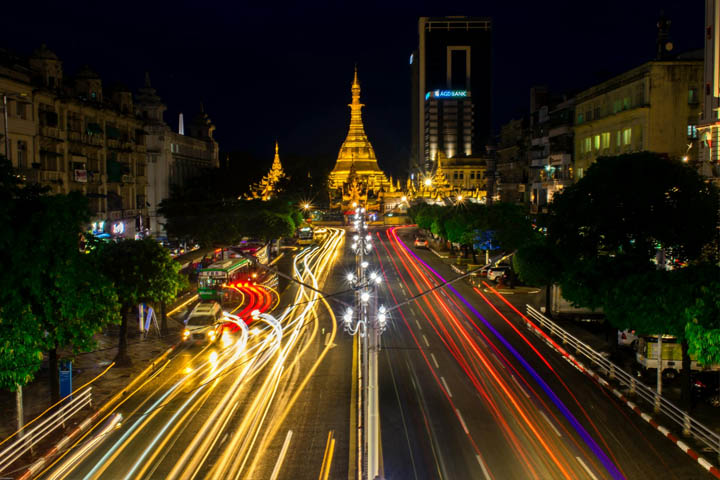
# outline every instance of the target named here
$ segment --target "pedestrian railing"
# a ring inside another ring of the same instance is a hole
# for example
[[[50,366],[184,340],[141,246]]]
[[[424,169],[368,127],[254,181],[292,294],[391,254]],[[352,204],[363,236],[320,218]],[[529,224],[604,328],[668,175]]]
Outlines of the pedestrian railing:
[[[91,404],[91,386],[78,393],[74,393],[72,399],[69,399],[61,406],[47,415],[45,419],[39,419],[37,424],[27,430],[20,431],[14,440],[0,452],[0,472],[3,471],[12,464],[25,453],[36,445],[53,431],[62,425],[62,426],[76,413],[86,406]]]
[[[551,334],[560,339],[563,344],[568,346],[578,354],[582,355],[591,363],[590,367],[579,364],[582,368],[588,369],[617,382],[628,390],[629,395],[634,396],[646,402],[658,412],[664,415],[682,429],[684,435],[693,437],[720,458],[720,435],[690,416],[687,412],[681,409],[649,387],[641,382],[633,375],[625,371],[589,346],[562,328],[530,305],[526,305],[528,315]],[[634,406],[633,402],[629,401],[629,405]]]

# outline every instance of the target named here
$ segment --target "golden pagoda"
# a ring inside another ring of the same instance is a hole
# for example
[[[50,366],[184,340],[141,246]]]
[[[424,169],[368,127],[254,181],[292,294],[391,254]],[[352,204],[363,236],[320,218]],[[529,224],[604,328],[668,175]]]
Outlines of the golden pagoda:
[[[342,187],[350,181],[351,171],[358,177],[356,181],[364,183],[369,192],[376,196],[385,187],[389,187],[389,182],[384,173],[378,165],[374,150],[365,132],[363,123],[361,110],[364,105],[360,103],[360,87],[356,68],[351,88],[352,102],[349,106],[351,110],[351,116],[348,134],[340,149],[335,166],[330,174],[329,182],[330,190],[337,192],[345,189]]]
[[[258,182],[252,186],[250,192],[244,197],[252,199],[260,199],[265,201],[273,197],[277,193],[278,183],[286,177],[281,164],[279,154],[279,148],[278,143],[276,140],[275,149],[275,156],[270,171]]]

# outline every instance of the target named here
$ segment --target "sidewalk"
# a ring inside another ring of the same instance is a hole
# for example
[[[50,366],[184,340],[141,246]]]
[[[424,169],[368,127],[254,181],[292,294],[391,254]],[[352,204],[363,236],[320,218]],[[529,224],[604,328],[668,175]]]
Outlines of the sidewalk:
[[[114,366],[92,384],[92,407],[81,410],[66,423],[64,428],[59,428],[53,432],[34,449],[34,456],[42,455],[66,433],[71,431],[85,419],[99,408],[116,393],[124,388],[156,358],[180,340],[183,326],[181,322],[186,306],[168,318],[168,335],[160,337],[154,326],[147,338],[142,338],[138,326],[138,320],[136,315],[128,319],[128,352],[133,362],[132,366],[124,368]],[[119,326],[112,326],[96,336],[97,345],[94,351],[73,356],[72,351],[64,350],[58,352],[59,358],[72,358],[72,378],[73,390],[81,386],[93,379],[111,364],[117,352]],[[50,396],[47,357],[34,380],[23,388],[24,417],[27,424],[51,405]],[[0,439],[4,439],[16,431],[15,392],[0,391],[0,405],[4,405],[4,419],[0,426]],[[176,300],[167,310],[171,311],[193,297],[195,290],[191,289]],[[27,453],[20,463],[29,464],[32,460]]]

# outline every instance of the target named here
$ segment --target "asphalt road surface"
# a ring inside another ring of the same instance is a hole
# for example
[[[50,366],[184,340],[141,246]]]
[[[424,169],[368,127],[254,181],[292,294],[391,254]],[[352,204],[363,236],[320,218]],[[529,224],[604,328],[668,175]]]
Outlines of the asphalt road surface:
[[[501,296],[474,289],[462,280],[449,287],[440,289],[392,312],[389,329],[383,334],[380,373],[381,416],[384,476],[388,479],[487,479],[532,478],[547,479],[655,478],[672,479],[708,478],[709,474],[671,443],[541,341],[518,321],[526,303],[532,300],[526,295]],[[412,228],[394,228],[374,232],[376,261],[386,279],[385,304],[391,306],[427,290],[458,275],[429,251],[412,248]]]

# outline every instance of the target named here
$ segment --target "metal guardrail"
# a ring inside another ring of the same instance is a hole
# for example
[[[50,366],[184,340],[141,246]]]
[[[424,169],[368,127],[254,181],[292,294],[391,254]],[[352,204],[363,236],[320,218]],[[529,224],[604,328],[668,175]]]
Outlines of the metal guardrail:
[[[64,424],[76,413],[84,407],[91,404],[91,386],[79,393],[74,394],[74,398],[70,400],[52,413],[46,418],[30,429],[21,433],[13,442],[0,452],[0,473],[11,465],[26,452],[33,447],[59,426]]]
[[[651,406],[682,428],[683,434],[693,437],[720,457],[720,435],[690,416],[687,412],[681,409],[665,398],[657,394],[655,390],[642,383],[633,375],[625,371],[607,359],[588,345],[581,341],[549,319],[543,314],[531,306],[526,304],[528,315],[536,321],[551,334],[561,339],[562,343],[571,346],[577,354],[581,354],[591,362],[591,367],[597,373],[616,381],[629,390],[629,393],[645,401]]]

